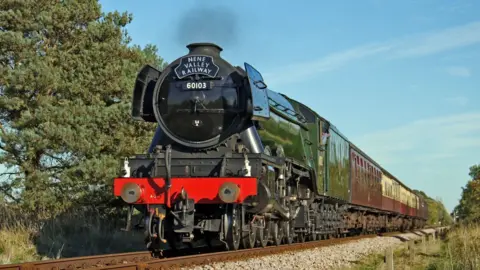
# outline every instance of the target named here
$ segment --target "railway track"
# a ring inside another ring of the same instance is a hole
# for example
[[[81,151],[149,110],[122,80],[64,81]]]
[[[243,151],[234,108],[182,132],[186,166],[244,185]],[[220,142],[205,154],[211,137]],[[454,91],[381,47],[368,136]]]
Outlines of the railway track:
[[[290,251],[298,251],[311,248],[328,246],[355,241],[367,238],[372,238],[379,235],[376,234],[358,236],[342,238],[335,238],[302,243],[297,243],[289,245],[271,246],[264,248],[243,249],[235,251],[210,252],[206,251],[205,253],[192,255],[179,255],[160,259],[152,257],[149,252],[138,252],[91,256],[53,260],[49,260],[7,265],[0,265],[0,270],[81,270],[93,269],[98,270],[102,269],[119,270],[149,270],[172,269],[196,265],[209,264],[215,262],[235,260],[241,260],[254,257],[270,255]],[[401,232],[381,233],[380,236],[396,236]]]
[[[222,261],[237,260],[280,253],[290,251],[296,251],[318,247],[327,246],[355,241],[362,239],[375,237],[378,235],[372,234],[342,238],[337,238],[301,243],[297,243],[289,245],[271,246],[264,248],[242,249],[237,251],[209,252],[193,255],[187,255],[163,258],[160,259],[151,257],[150,252],[142,252],[124,253],[104,255],[79,257],[65,259],[38,261],[18,264],[0,265],[0,270],[69,270],[80,269],[84,270],[88,269],[145,270],[168,269],[186,267],[194,265],[205,264]],[[382,236],[392,236],[399,233],[389,233]]]

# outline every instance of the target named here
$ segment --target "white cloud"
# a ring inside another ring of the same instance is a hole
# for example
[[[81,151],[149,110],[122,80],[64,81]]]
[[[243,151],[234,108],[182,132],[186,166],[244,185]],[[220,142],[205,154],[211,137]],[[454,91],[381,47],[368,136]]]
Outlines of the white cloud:
[[[315,60],[302,63],[297,63],[274,70],[264,74],[264,78],[268,84],[275,84],[299,81],[318,74],[339,68],[353,61],[378,55],[385,54],[387,58],[394,59],[425,56],[480,43],[480,21],[478,21],[433,32],[410,36],[405,38],[373,44],[356,47],[345,51],[336,52]],[[466,75],[465,70],[461,71],[457,70],[457,74],[461,74]]]
[[[464,106],[468,104],[469,100],[467,97],[461,96],[458,96],[454,97],[450,97],[445,99],[445,101],[449,103],[451,105],[460,106]]]
[[[480,43],[480,22],[474,22],[463,25],[447,28],[442,30],[430,33],[422,34],[406,38],[403,40],[399,40],[394,42],[397,46],[392,55],[394,58],[413,57],[424,56],[442,52],[475,44]]]
[[[452,66],[447,68],[446,67],[446,71],[449,75],[453,76],[462,77],[470,77],[471,75],[471,71],[467,67],[457,66]]]
[[[373,158],[377,160],[382,164],[387,164],[410,163],[418,165],[417,161],[425,165],[440,160],[457,156],[461,151],[477,149],[480,147],[480,112],[473,113],[461,114],[415,121],[396,128],[380,131],[372,132],[354,140],[358,146],[366,151]]]
[[[329,54],[325,57],[315,61],[300,63],[289,65],[279,70],[272,72],[263,74],[264,78],[267,83],[272,82],[278,83],[280,82],[284,83],[291,82],[320,73],[336,69],[345,65],[352,61],[383,52],[385,52],[391,49],[389,46],[383,45],[367,45],[367,46],[355,48],[341,52]]]

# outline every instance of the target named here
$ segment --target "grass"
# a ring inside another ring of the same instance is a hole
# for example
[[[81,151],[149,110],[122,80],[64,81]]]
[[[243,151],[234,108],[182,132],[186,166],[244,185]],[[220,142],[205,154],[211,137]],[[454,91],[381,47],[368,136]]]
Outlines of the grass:
[[[469,225],[459,226],[449,233],[446,244],[445,254],[447,258],[446,266],[449,266],[445,269],[480,269],[480,224],[471,224]]]
[[[425,253],[421,244],[416,244],[414,248],[414,255],[411,256],[410,251],[402,246],[398,247],[394,252],[394,269],[402,269],[418,270],[422,269],[435,270],[467,270],[480,269],[480,224],[472,224],[470,225],[463,225],[454,227],[443,240],[431,241],[426,244],[427,249]],[[355,265],[352,269],[361,270],[369,270],[386,269],[383,254],[374,254],[366,257]]]
[[[17,263],[45,259],[61,258],[93,255],[146,250],[143,240],[143,231],[133,231],[126,232],[119,230],[125,226],[125,216],[118,212],[106,214],[94,209],[74,210],[50,220],[34,221],[25,215],[18,209],[0,204],[0,264]],[[138,216],[131,219],[134,223],[137,220]]]
[[[38,255],[30,233],[28,232],[28,228],[22,227],[13,227],[15,228],[0,229],[0,264],[16,263],[17,262],[38,260],[42,257]]]
[[[427,249],[424,253],[421,246],[417,244],[414,248],[415,252],[413,258],[410,255],[410,251],[405,248],[399,248],[394,251],[394,269],[408,269],[412,270],[429,269],[444,269],[442,268],[435,268],[435,266],[438,262],[439,258],[439,253],[441,252],[443,243],[439,241],[438,240],[435,244],[430,242]],[[375,270],[386,269],[384,261],[384,254],[375,254],[370,256],[369,256],[362,260],[359,266],[352,268],[358,270]]]

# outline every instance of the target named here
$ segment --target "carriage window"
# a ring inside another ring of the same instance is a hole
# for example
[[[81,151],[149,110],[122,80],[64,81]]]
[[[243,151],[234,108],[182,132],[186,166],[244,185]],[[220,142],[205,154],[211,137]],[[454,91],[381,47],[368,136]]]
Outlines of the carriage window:
[[[372,184],[371,178],[370,165],[370,164],[367,164],[367,181],[369,188]]]
[[[365,185],[365,168],[363,164],[363,159],[360,159],[360,164],[362,164],[361,168],[362,172],[362,184]]]
[[[371,172],[372,178],[372,186],[375,186],[377,181],[376,180],[375,170],[372,166],[372,174]]]
[[[363,160],[364,164],[364,173],[365,181],[365,185],[368,186],[368,168],[367,164],[365,160]]]
[[[375,178],[375,172],[373,166],[372,166],[370,170],[371,179],[372,183],[372,187],[375,186],[375,181],[376,183]]]
[[[372,168],[372,167],[369,163],[369,186],[373,186],[373,176],[372,171],[373,173]]]
[[[359,176],[360,178],[360,173],[359,168],[360,170],[359,163],[359,159],[357,155],[355,158],[356,165],[355,168],[355,178],[358,183],[360,181]]]
[[[353,154],[353,168],[354,166],[353,170],[354,178],[358,177],[357,176],[357,156],[356,158],[355,154]]]
[[[360,161],[361,167],[360,165],[361,173],[361,181],[363,185],[365,182],[365,172],[363,159],[361,157]]]

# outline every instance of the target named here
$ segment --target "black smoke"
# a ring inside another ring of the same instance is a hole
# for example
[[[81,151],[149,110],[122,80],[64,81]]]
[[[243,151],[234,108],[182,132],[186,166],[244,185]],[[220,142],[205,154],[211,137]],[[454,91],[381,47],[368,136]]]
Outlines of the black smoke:
[[[216,6],[208,7],[204,5],[200,6],[198,5],[190,9],[180,16],[176,31],[178,42],[183,46],[190,43],[197,42],[213,42],[223,47],[228,45],[231,46],[237,42],[238,26],[237,16],[231,9],[221,6]]]

